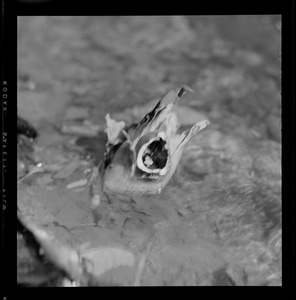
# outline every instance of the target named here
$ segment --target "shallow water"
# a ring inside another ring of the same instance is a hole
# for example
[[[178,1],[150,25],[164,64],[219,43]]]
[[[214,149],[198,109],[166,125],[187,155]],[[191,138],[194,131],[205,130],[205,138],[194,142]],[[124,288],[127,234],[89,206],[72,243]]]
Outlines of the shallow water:
[[[108,247],[127,250],[136,258],[134,265],[122,254],[112,266],[104,266],[98,277],[102,283],[115,285],[134,285],[137,270],[142,269],[137,284],[144,285],[281,285],[281,194],[280,59],[278,55],[280,40],[280,18],[276,16],[168,17],[18,17],[18,112],[35,126],[40,135],[34,146],[33,159],[42,162],[42,170],[23,179],[18,185],[18,207],[27,219],[45,229],[66,244],[93,249]],[[79,186],[73,189],[70,185],[89,178],[90,169],[103,155],[105,142],[103,134],[106,112],[118,121],[123,120],[128,124],[139,121],[166,91],[183,82],[195,90],[195,94],[186,96],[181,100],[178,114],[183,128],[206,118],[212,123],[191,140],[172,179],[160,195],[141,197],[120,197],[116,195],[104,195],[96,208],[91,202],[89,187]]]

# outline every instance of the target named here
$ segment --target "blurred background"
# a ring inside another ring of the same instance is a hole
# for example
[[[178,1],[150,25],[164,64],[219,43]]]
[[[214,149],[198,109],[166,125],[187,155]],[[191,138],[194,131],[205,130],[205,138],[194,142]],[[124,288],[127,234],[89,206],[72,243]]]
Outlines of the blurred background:
[[[123,17],[18,17],[18,68],[19,90],[23,92],[22,99],[18,104],[20,111],[34,100],[29,91],[24,91],[24,85],[28,80],[35,84],[41,98],[45,98],[51,93],[51,104],[47,104],[46,112],[40,112],[42,116],[30,113],[30,119],[51,119],[62,112],[64,105],[68,100],[75,104],[91,107],[91,117],[100,122],[107,112],[124,109],[157,97],[176,85],[183,83],[194,89],[196,94],[188,96],[187,104],[207,113],[213,124],[240,134],[245,130],[253,129],[264,138],[280,142],[280,116],[281,22],[279,16],[160,16]],[[42,105],[40,98],[37,105],[33,102],[30,109]]]
[[[180,235],[188,231],[186,226],[193,226],[198,237],[217,244],[214,248],[206,243],[196,241],[205,251],[197,255],[197,271],[184,263],[179,252],[171,255],[180,264],[171,271],[168,267],[151,279],[148,271],[142,276],[145,284],[164,285],[281,285],[281,17],[276,15],[233,16],[90,16],[86,17],[58,16],[18,17],[18,113],[33,124],[39,133],[38,148],[47,150],[39,153],[39,157],[51,164],[57,156],[56,149],[58,143],[64,144],[65,139],[56,129],[57,124],[61,124],[66,120],[86,120],[104,128],[106,113],[128,123],[140,120],[155,101],[166,92],[178,85],[185,84],[196,91],[182,99],[181,123],[185,126],[190,125],[192,120],[208,119],[211,124],[192,142],[203,149],[202,155],[186,151],[180,165],[178,191],[172,185],[163,196],[165,205],[160,209],[168,210],[171,202],[184,208],[182,214],[186,217]],[[24,200],[29,184],[19,187],[19,205],[30,215]],[[64,218],[48,208],[47,213],[52,217],[47,224],[52,224],[52,219],[63,222]],[[44,211],[34,211],[34,221],[39,222],[44,216]],[[36,185],[54,184],[53,179],[47,175],[43,182],[39,180]],[[224,255],[222,260],[215,261],[216,250]],[[43,193],[39,189],[37,202]],[[60,149],[59,156],[64,155]]]

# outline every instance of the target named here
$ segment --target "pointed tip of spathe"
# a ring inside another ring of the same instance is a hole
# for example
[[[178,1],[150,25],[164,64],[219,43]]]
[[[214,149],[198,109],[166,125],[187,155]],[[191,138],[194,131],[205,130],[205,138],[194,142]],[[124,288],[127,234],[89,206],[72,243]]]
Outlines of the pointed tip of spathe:
[[[186,93],[188,92],[193,93],[194,93],[194,90],[189,87],[186,85],[181,85],[181,86],[177,88],[179,90],[177,94],[178,96],[179,97],[180,97]]]

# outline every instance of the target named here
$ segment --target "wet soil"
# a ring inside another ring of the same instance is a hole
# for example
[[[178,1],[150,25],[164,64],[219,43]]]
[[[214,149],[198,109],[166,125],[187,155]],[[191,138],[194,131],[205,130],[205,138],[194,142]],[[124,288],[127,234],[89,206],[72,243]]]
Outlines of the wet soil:
[[[18,113],[33,124],[39,133],[32,155],[35,162],[42,162],[37,172],[32,163],[19,160],[18,207],[27,220],[43,228],[65,244],[89,249],[114,249],[99,253],[109,264],[100,263],[95,272],[100,281],[112,285],[281,285],[281,98],[280,69],[281,20],[278,16],[173,16],[107,17],[18,17]],[[208,119],[211,125],[195,136],[187,147],[175,174],[160,196],[120,197],[116,195],[106,195],[97,203],[92,203],[88,182],[92,166],[103,157],[105,142],[104,130],[106,113],[116,120],[130,124],[139,121],[165,92],[182,83],[196,90],[194,94],[188,94],[181,100],[178,113],[181,124],[185,128],[202,119]],[[30,170],[32,174],[22,178]]]

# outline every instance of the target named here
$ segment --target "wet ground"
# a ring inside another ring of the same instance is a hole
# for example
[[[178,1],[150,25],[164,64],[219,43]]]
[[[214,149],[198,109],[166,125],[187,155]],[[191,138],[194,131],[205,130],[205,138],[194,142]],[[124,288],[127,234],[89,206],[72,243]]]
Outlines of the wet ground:
[[[18,168],[18,206],[25,218],[53,235],[64,244],[98,254],[95,274],[104,284],[117,285],[281,285],[281,82],[281,21],[279,16],[207,16],[117,17],[18,17],[18,113],[32,123],[39,133],[32,155],[35,162],[42,162],[41,168],[19,159]],[[178,112],[181,124],[185,127],[203,119],[209,119],[210,125],[191,140],[184,153],[175,175],[161,195],[145,197],[120,197],[113,195],[102,197],[100,202],[92,202],[87,180],[94,163],[100,160],[104,152],[104,136],[105,116],[108,112],[116,121],[124,120],[127,124],[139,121],[165,92],[181,84],[186,84],[195,90],[195,94],[188,94],[181,100]],[[23,177],[30,170],[30,175]]]

